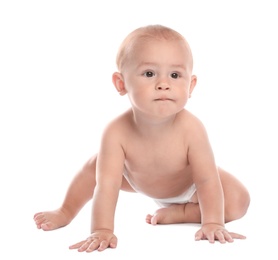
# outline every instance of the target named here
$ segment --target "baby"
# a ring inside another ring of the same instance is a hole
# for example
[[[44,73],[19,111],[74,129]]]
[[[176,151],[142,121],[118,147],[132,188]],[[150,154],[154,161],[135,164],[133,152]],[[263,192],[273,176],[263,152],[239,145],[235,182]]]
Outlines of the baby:
[[[114,73],[112,77],[113,84],[120,95],[128,95],[131,104],[131,108],[115,119],[106,127],[101,140],[101,145],[98,154],[92,157],[77,174],[69,187],[63,203],[60,208],[53,211],[35,213],[34,220],[38,228],[46,231],[57,229],[70,223],[87,201],[93,197],[91,225],[91,234],[88,238],[73,245],[69,248],[89,252],[96,250],[101,251],[109,247],[113,248],[117,247],[117,238],[114,233],[114,218],[117,201],[120,190],[142,193],[156,201],[161,207],[154,214],[146,216],[146,222],[150,224],[193,223],[201,223],[200,229],[195,233],[195,240],[207,239],[211,244],[217,239],[220,243],[231,242],[235,239],[244,239],[243,235],[230,232],[225,229],[225,223],[238,219],[246,214],[250,201],[249,193],[243,185],[233,176],[224,170],[216,166],[212,149],[205,128],[200,120],[187,110],[185,106],[196,85],[197,79],[192,73],[193,65],[192,53],[188,44],[184,37],[173,29],[159,25],[151,25],[136,29],[127,36],[120,47],[117,57],[118,72]]]

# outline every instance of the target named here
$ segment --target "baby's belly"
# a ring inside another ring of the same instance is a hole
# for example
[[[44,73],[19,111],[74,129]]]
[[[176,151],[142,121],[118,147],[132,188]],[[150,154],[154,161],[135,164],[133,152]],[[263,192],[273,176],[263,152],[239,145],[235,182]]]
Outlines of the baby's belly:
[[[190,169],[187,167],[179,171],[173,172],[131,172],[126,167],[124,174],[126,179],[130,185],[135,191],[143,194],[154,199],[158,199],[175,197],[186,192],[193,183]]]

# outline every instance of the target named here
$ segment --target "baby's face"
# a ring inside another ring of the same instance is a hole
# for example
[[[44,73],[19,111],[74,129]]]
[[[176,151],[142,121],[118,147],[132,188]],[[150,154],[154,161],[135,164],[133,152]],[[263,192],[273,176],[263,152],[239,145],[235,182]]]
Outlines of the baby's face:
[[[177,113],[183,109],[195,85],[196,78],[192,74],[192,59],[191,54],[184,42],[180,40],[157,40],[153,39],[146,42],[136,44],[130,54],[122,73],[124,79],[125,87],[134,111],[135,112],[154,117],[166,117]]]

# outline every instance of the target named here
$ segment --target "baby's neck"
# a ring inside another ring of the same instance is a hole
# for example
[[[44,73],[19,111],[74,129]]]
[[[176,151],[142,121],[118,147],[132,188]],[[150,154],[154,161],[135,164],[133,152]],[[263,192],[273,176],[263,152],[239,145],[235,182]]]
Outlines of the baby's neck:
[[[177,114],[172,115],[168,117],[160,117],[162,118],[156,117],[147,117],[143,115],[139,115],[133,112],[133,111],[131,112],[132,116],[131,119],[133,124],[137,131],[138,131],[142,134],[146,134],[149,136],[153,134],[156,135],[159,133],[167,132],[168,131],[170,127],[172,127],[175,121]]]

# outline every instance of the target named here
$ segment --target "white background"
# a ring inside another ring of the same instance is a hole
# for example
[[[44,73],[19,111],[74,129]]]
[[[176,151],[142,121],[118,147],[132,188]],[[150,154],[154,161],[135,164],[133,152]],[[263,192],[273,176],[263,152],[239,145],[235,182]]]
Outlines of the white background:
[[[1,259],[17,259],[21,257],[40,259],[80,259],[88,257],[96,259],[148,259],[153,256],[162,259],[173,257],[177,259],[199,258],[230,259],[245,259],[255,256],[276,258],[277,253],[275,241],[277,236],[277,162],[277,73],[278,47],[277,28],[278,20],[276,2],[268,0],[260,1],[184,1],[180,0],[154,1],[104,1],[8,1],[0,1],[0,187]],[[127,34],[136,28],[149,24],[161,24],[171,27],[184,35],[191,45],[195,63],[194,72],[198,77],[198,83],[187,108],[198,116],[206,125],[218,164],[238,177],[249,189],[252,201],[247,215],[240,220],[227,224],[229,230],[245,234],[248,240],[222,245],[218,243],[211,245],[206,241],[194,242],[194,235],[199,226],[187,224],[179,225],[150,226],[145,223],[145,215],[154,211],[157,207],[152,201],[138,194],[121,193],[116,214],[116,234],[119,239],[118,249],[89,254],[68,250],[69,245],[87,237],[90,229],[90,202],[69,226],[52,232],[45,232],[36,229],[33,220],[34,212],[54,209],[60,205],[70,182],[76,172],[91,155],[97,152],[101,133],[107,122],[129,107],[128,99],[118,95],[112,84],[111,77],[116,68],[115,59],[118,46]]]

